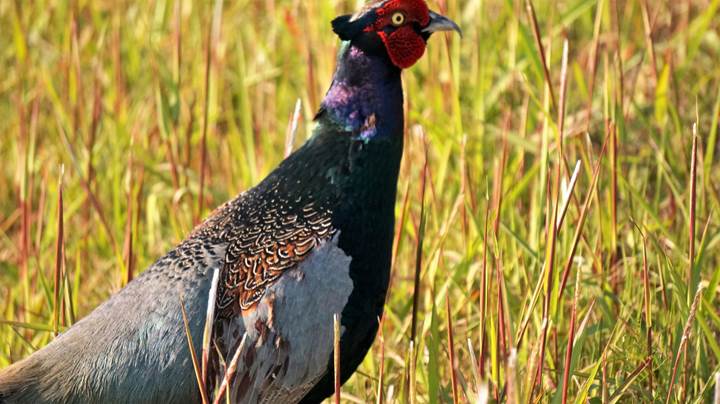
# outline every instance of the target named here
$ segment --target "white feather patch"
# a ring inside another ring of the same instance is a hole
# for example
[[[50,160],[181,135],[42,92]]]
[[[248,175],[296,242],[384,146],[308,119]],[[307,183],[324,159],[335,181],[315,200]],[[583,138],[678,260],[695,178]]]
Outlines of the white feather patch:
[[[296,267],[283,274],[274,285],[270,286],[254,310],[232,320],[224,327],[223,340],[230,346],[229,355],[233,355],[243,335],[248,334],[240,356],[237,373],[231,388],[231,396],[234,402],[252,403],[257,402],[298,402],[325,373],[333,350],[333,315],[342,312],[353,289],[353,284],[349,274],[350,258],[337,246],[339,233],[332,239],[319,246],[303,261]]]

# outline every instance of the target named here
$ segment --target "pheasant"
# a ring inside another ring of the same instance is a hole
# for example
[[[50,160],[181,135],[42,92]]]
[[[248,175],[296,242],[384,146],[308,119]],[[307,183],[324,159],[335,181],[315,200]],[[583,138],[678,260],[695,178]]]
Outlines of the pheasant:
[[[195,351],[200,351],[209,294],[217,274],[213,341],[216,354],[210,361],[208,385],[217,387],[226,372],[221,364],[238,354],[237,370],[228,395],[234,403],[316,403],[333,393],[333,315],[341,314],[341,379],[343,384],[361,363],[376,335],[389,282],[397,182],[403,147],[403,93],[400,72],[416,63],[424,53],[428,39],[435,31],[461,31],[453,21],[430,10],[424,0],[387,0],[370,3],[354,15],[341,16],[332,21],[332,28],[342,41],[333,81],[321,104],[312,136],[260,183],[215,210],[185,240],[113,296],[42,349],[0,372],[0,402],[17,403],[62,402],[66,403],[113,402],[199,402],[201,398],[187,341],[180,303],[184,304]]]

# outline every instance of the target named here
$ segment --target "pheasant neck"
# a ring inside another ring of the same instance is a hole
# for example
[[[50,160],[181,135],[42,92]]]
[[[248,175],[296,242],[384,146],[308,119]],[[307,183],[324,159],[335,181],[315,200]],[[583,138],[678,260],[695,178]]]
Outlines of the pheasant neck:
[[[366,142],[376,139],[402,137],[404,123],[403,118],[403,96],[400,69],[392,64],[386,54],[363,48],[362,44],[344,42],[339,53],[338,62],[333,82],[322,103],[322,108],[327,111],[330,119],[358,138]]]

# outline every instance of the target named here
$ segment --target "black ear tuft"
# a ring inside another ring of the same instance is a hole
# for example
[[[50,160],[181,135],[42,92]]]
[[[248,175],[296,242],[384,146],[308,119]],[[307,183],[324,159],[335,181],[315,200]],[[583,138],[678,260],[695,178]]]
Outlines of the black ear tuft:
[[[363,33],[364,29],[374,22],[376,20],[377,16],[374,10],[369,10],[362,15],[353,19],[353,15],[345,15],[335,18],[332,22],[333,31],[339,36],[341,40],[345,41],[354,39],[358,36]]]
[[[332,27],[334,32],[339,36],[341,40],[345,41],[353,39],[357,35],[361,32],[363,27],[359,27],[358,21],[352,21],[352,15],[344,15],[336,18],[332,21]]]

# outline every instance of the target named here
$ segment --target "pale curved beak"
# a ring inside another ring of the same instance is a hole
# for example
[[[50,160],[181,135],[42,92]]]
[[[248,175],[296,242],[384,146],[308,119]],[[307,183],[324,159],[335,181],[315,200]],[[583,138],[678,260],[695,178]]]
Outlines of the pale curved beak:
[[[459,26],[455,22],[450,19],[435,12],[430,11],[430,24],[421,31],[432,34],[441,31],[456,31],[462,38],[462,32]]]

